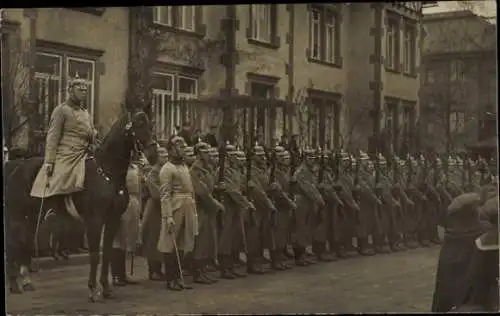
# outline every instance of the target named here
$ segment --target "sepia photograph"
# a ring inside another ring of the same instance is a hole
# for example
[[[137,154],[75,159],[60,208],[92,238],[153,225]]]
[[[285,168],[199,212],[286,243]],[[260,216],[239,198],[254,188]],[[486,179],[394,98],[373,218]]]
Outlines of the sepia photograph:
[[[492,0],[470,1],[396,1],[308,3],[227,4],[85,7],[10,7],[0,9],[5,310],[7,315],[76,315],[319,314],[500,312],[499,244],[497,2]]]

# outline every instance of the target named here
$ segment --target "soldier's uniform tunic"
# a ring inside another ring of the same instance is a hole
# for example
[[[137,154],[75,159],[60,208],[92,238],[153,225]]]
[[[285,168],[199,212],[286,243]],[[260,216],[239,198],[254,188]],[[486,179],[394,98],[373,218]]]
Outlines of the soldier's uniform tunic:
[[[198,233],[197,213],[193,186],[188,167],[184,164],[175,164],[171,162],[167,162],[160,170],[160,192],[162,221],[161,225],[160,236],[158,242],[158,250],[164,254],[167,281],[172,281],[180,278],[179,274],[177,260],[174,247],[174,237],[179,251],[180,261],[183,262],[184,254],[192,251],[195,243],[195,237]],[[170,232],[164,219],[172,217],[175,223],[175,228],[173,232]]]
[[[191,167],[190,172],[193,185],[196,197],[198,216],[199,233],[196,239],[193,257],[193,276],[198,279],[203,272],[203,267],[206,262],[214,257],[213,250],[215,249],[214,240],[212,234],[212,223],[211,218],[217,217],[217,212],[221,211],[223,207],[212,195],[215,184],[215,178],[213,173],[205,167],[202,161],[197,159]],[[203,282],[203,279],[199,279],[199,282]]]
[[[373,190],[375,186],[375,178],[373,173],[360,168],[359,191],[359,206],[361,210],[360,213],[360,222],[357,233],[359,250],[362,255],[372,255],[373,253],[370,247],[371,246],[368,240],[368,236],[377,234],[380,229],[379,209],[382,203]]]
[[[244,234],[243,227],[244,223],[247,219],[249,210],[252,206],[242,192],[244,185],[242,175],[238,167],[228,164],[224,169],[224,173],[223,177],[224,181],[223,204],[225,211],[223,215],[223,227],[219,232],[218,247],[221,278],[232,279],[239,276],[234,269],[234,264],[232,256],[235,249],[241,251],[242,246],[239,241],[245,237],[240,235]],[[228,154],[235,155],[229,151],[228,149]],[[234,240],[237,235],[238,240]]]
[[[325,206],[325,203],[320,193],[317,189],[315,185],[317,181],[315,175],[306,163],[302,163],[296,171],[292,179],[292,183],[294,184],[294,192],[297,206],[295,222],[295,229],[292,233],[292,242],[294,246],[294,252],[297,264],[302,266],[307,264],[305,256],[305,251],[307,246],[311,245],[312,241],[312,229],[313,222],[317,219],[319,208]]]

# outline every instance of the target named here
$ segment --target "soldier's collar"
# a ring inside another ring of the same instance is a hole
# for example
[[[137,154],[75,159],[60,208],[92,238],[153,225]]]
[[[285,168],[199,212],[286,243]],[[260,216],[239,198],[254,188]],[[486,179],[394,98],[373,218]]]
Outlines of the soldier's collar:
[[[75,109],[85,109],[85,107],[81,101],[79,102],[70,97],[69,97],[66,103],[71,107]]]

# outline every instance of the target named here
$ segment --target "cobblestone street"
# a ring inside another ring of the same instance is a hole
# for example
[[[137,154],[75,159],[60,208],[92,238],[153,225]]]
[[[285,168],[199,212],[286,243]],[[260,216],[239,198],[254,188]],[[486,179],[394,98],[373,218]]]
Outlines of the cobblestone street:
[[[230,281],[222,280],[213,285],[195,285],[195,289],[183,292],[175,292],[167,291],[162,283],[147,281],[147,270],[145,261],[141,258],[137,259],[135,279],[140,280],[142,284],[115,289],[113,299],[93,304],[87,302],[87,292],[86,288],[88,267],[86,265],[70,266],[41,272],[33,276],[37,291],[18,295],[7,294],[6,304],[8,312],[12,314],[79,314],[100,313],[147,314],[234,313],[346,313],[369,312],[426,312],[430,310],[439,247],[432,248],[423,248],[385,255],[379,255],[372,257],[358,257],[330,263],[321,263],[305,268],[295,267],[291,270]]]

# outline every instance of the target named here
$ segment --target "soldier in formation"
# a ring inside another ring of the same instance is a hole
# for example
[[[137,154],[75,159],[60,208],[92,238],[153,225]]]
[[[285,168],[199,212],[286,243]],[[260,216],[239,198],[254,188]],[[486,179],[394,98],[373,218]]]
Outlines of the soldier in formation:
[[[182,278],[189,273],[197,284],[213,284],[218,280],[209,273],[208,266],[213,265],[219,270],[221,279],[233,279],[266,272],[268,268],[279,271],[291,268],[289,256],[293,255],[296,266],[301,267],[358,255],[370,256],[379,253],[394,252],[441,243],[437,234],[437,226],[454,225],[446,211],[454,199],[465,192],[475,191],[482,201],[493,196],[497,184],[488,186],[474,162],[456,157],[429,159],[423,156],[387,157],[377,154],[373,158],[361,151],[352,155],[341,150],[336,152],[312,149],[290,152],[280,145],[267,150],[257,143],[246,152],[228,143],[217,149],[200,140],[190,148],[180,136],[173,136],[167,145],[167,149],[160,147],[150,160],[154,164],[146,177],[148,197],[143,218],[142,231],[151,280],[166,280],[168,289],[179,290],[189,288]],[[165,267],[164,273],[161,266],[163,260]],[[170,159],[166,163],[167,150]]]

